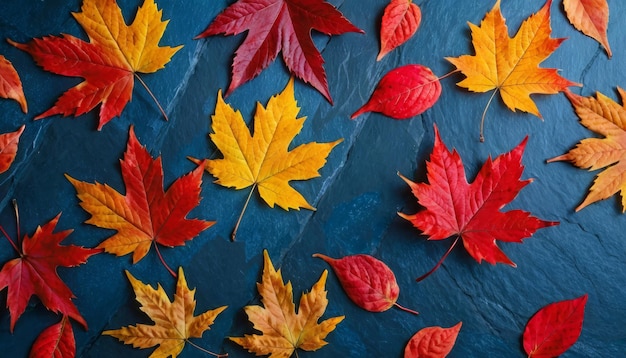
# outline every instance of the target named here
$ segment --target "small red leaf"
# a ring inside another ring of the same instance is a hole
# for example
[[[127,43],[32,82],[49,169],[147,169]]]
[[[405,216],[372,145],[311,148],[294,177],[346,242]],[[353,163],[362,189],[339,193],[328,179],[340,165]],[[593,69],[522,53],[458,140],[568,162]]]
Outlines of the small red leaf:
[[[358,255],[346,256],[340,259],[334,259],[322,254],[314,254],[313,257],[321,258],[329,264],[337,276],[344,290],[350,299],[360,307],[368,311],[375,312],[381,312],[387,310],[395,305],[399,308],[409,312],[417,314],[416,312],[397,305],[396,301],[399,295],[399,289],[394,274],[386,264],[379,260],[371,256],[362,254]]]
[[[460,322],[454,326],[449,328],[436,327],[427,327],[417,332],[409,341],[406,347],[405,347],[404,358],[444,358],[451,352],[463,322]]]
[[[572,346],[577,340],[582,330],[584,315],[584,310],[587,299],[586,294],[578,298],[552,303],[539,310],[527,323],[523,336],[523,346],[529,358],[549,358],[559,356]]]
[[[381,48],[377,60],[378,62],[389,52],[406,42],[409,38],[415,34],[421,22],[421,12],[419,7],[410,0],[392,0],[385,9],[382,19],[380,38],[381,36]]]
[[[17,131],[3,134],[0,134],[0,173],[4,173],[9,169],[13,162],[17,153],[19,139],[24,130],[25,126],[23,124]]]
[[[10,61],[7,60],[4,56],[0,55],[0,97],[12,99],[18,102],[23,112],[27,114],[27,103],[25,98],[21,81],[17,72]]]
[[[433,106],[438,99],[441,93],[441,86],[439,80],[428,67],[417,64],[412,64],[396,68],[387,73],[380,81],[368,102],[356,111],[351,117],[353,119],[362,114],[369,111],[378,112],[390,117],[397,119],[406,119],[422,113]]]
[[[65,315],[60,322],[47,328],[39,335],[33,344],[28,358],[71,358],[75,357],[76,347],[75,340],[72,328],[71,323]]]

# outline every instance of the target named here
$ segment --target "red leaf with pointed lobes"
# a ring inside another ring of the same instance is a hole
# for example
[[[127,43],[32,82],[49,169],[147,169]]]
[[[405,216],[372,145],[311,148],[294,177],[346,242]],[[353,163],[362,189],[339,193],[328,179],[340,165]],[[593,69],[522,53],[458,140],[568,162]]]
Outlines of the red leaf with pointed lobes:
[[[86,328],[87,324],[71,300],[75,297],[71,291],[60,278],[56,271],[56,267],[73,267],[85,263],[90,256],[102,250],[85,248],[79,246],[71,245],[64,246],[60,244],[73,230],[53,232],[59,219],[60,214],[46,224],[37,228],[32,237],[26,235],[22,241],[19,250],[20,257],[7,262],[0,272],[0,292],[8,286],[7,306],[11,315],[10,327],[12,332],[17,320],[24,311],[31,296],[36,295],[46,308],[56,313],[61,313],[75,320]]]
[[[407,41],[416,33],[421,21],[421,11],[419,7],[410,0],[392,0],[385,9],[382,19],[380,38],[381,36],[381,48],[376,61],[380,61],[386,54]]]
[[[460,322],[451,328],[444,328],[436,326],[423,328],[412,337],[405,348],[404,358],[445,358],[450,352],[454,346],[457,337],[462,325],[462,322]]]
[[[529,358],[550,358],[559,356],[569,349],[578,339],[582,330],[584,315],[584,311],[588,296],[586,294],[578,298],[552,303],[539,310],[528,322],[524,331],[523,338],[523,347]]]
[[[3,134],[0,134],[0,173],[4,173],[9,169],[13,162],[16,156],[18,148],[19,139],[25,128],[23,124],[17,131]]]
[[[559,224],[555,222],[541,220],[522,210],[500,211],[506,204],[512,201],[531,180],[519,180],[524,168],[521,161],[527,138],[510,152],[501,155],[493,160],[489,157],[478,173],[473,183],[469,184],[466,178],[461,158],[456,151],[449,151],[442,140],[435,125],[435,142],[430,159],[426,164],[428,183],[415,183],[400,175],[411,188],[413,194],[424,209],[413,215],[398,214],[408,220],[431,240],[443,240],[453,236],[461,239],[467,252],[479,263],[484,260],[492,264],[501,263],[516,266],[497,246],[496,240],[521,243],[523,239],[532,236],[538,229]]]
[[[76,346],[72,326],[67,316],[63,316],[61,322],[53,325],[44,330],[36,339],[31,348],[29,358],[75,358]]]
[[[418,314],[414,311],[403,307],[396,303],[399,295],[399,288],[394,274],[390,268],[383,262],[371,256],[362,254],[348,256],[338,259],[334,259],[322,254],[314,254],[313,257],[320,258],[329,264],[337,276],[344,290],[350,299],[360,307],[368,311],[375,312],[380,312],[385,311],[394,306],[411,313]]]
[[[239,0],[224,10],[196,39],[219,34],[235,35],[248,31],[245,39],[236,52],[232,68],[232,80],[227,91],[226,96],[241,85],[255,77],[271,63],[281,50],[285,63],[292,74],[310,84],[326,97],[332,103],[325,71],[323,67],[324,60],[312,41],[310,30],[314,29],[326,35],[337,35],[349,32],[364,32],[352,24],[332,5],[322,0]]]
[[[18,102],[23,112],[27,114],[27,104],[23,90],[22,84],[18,74],[11,62],[7,60],[4,56],[0,55],[0,97],[12,99]]]
[[[437,101],[441,93],[441,86],[439,80],[428,67],[417,64],[412,64],[396,68],[387,73],[380,81],[368,102],[351,115],[352,120],[362,114],[370,111],[377,112],[396,119],[406,119],[418,115],[431,108]]]

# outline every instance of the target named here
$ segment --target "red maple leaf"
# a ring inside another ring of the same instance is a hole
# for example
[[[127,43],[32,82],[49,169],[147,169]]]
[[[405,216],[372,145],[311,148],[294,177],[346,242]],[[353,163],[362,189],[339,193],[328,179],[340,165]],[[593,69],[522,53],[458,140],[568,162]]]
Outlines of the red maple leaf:
[[[413,215],[399,214],[428,236],[428,240],[442,240],[452,236],[457,236],[455,242],[433,270],[429,274],[438,267],[460,238],[469,254],[479,263],[483,260],[493,264],[498,262],[516,266],[498,247],[495,240],[509,242],[520,242],[525,238],[532,236],[537,229],[559,224],[557,222],[543,221],[522,210],[500,211],[503,207],[514,199],[522,188],[529,184],[531,180],[519,180],[524,168],[521,161],[527,138],[510,152],[500,155],[494,160],[488,158],[471,185],[467,182],[462,161],[457,151],[450,152],[442,141],[435,125],[435,143],[430,159],[426,164],[428,183],[415,183],[400,175],[409,185],[418,202],[425,209]]]
[[[109,186],[98,183],[92,184],[74,179],[66,175],[75,188],[83,209],[93,216],[85,222],[103,228],[115,230],[118,232],[102,242],[98,247],[118,256],[133,253],[133,262],[137,262],[145,256],[153,243],[159,255],[157,243],[170,247],[184,245],[185,241],[190,240],[215,223],[214,222],[186,218],[187,214],[199,204],[203,169],[203,163],[190,173],[179,178],[165,191],[163,187],[163,169],[160,157],[153,159],[147,149],[140,144],[131,126],[129,133],[128,145],[121,166],[122,174],[126,188],[126,195],[121,194]],[[162,261],[173,276],[177,275]]]
[[[293,74],[313,86],[332,103],[325,72],[323,66],[324,60],[311,39],[311,30],[314,29],[327,35],[337,35],[347,32],[364,32],[351,23],[332,5],[322,0],[239,0],[224,10],[196,39],[219,34],[236,35],[245,31],[249,31],[244,41],[238,49],[234,58],[232,73],[232,80],[226,94],[230,94],[236,88],[255,77],[273,61],[281,50],[286,65]]]
[[[60,232],[53,232],[59,219],[60,214],[46,224],[37,228],[32,237],[26,235],[19,245],[12,244],[20,256],[6,263],[0,272],[0,292],[8,286],[7,305],[11,315],[10,327],[12,332],[18,319],[24,311],[31,296],[36,295],[49,310],[69,316],[86,328],[87,324],[71,300],[74,296],[68,286],[61,280],[56,271],[57,266],[72,267],[85,263],[90,256],[99,252],[100,250],[71,245],[63,246],[59,244],[73,231],[68,229]]]

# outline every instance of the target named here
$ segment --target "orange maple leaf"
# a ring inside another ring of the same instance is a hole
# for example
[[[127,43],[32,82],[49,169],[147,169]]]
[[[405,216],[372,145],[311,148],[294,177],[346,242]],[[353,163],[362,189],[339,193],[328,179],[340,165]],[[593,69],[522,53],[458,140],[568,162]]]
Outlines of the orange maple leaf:
[[[513,38],[509,37],[505,20],[500,10],[500,0],[498,0],[493,8],[485,17],[479,26],[469,23],[476,55],[465,55],[455,58],[445,58],[467,77],[456,85],[474,92],[486,92],[494,90],[487,107],[498,91],[505,105],[512,111],[518,109],[542,117],[530,94],[555,94],[577,84],[558,75],[557,70],[537,67],[566,39],[551,38],[550,7],[552,0],[548,0],[540,11],[532,15],[522,23],[518,32]],[[483,125],[481,121],[481,142],[483,139]]]
[[[622,106],[603,94],[597,92],[597,98],[580,96],[566,91],[567,96],[580,119],[582,125],[605,137],[583,139],[578,145],[567,153],[548,160],[548,162],[561,161],[569,161],[579,168],[594,170],[605,168],[596,178],[586,198],[576,209],[577,212],[590,204],[610,197],[618,192],[622,193],[622,212],[626,211],[626,154],[626,107]],[[626,103],[626,92],[620,88],[618,88],[623,103]]]
[[[318,323],[325,310],[328,303],[324,286],[326,281],[328,271],[324,270],[318,282],[314,284],[310,292],[302,295],[300,302],[298,313],[295,312],[295,306],[293,302],[293,291],[291,283],[284,284],[281,272],[275,269],[266,250],[264,250],[264,266],[261,283],[257,284],[263,307],[254,305],[243,308],[256,329],[263,334],[244,335],[244,337],[230,337],[231,340],[257,355],[269,355],[273,358],[289,358],[297,348],[309,351],[315,351],[328,343],[323,340],[343,320],[344,316],[333,317]]]
[[[57,114],[80,116],[101,104],[98,130],[116,116],[120,115],[126,104],[131,100],[135,77],[148,89],[137,73],[152,73],[163,68],[170,59],[182,46],[160,48],[158,44],[169,21],[161,21],[162,11],[158,9],[153,0],[145,0],[143,5],[138,9],[135,19],[131,25],[126,25],[120,9],[114,0],[85,0],[79,13],[72,14],[88,35],[90,42],[86,42],[71,35],[49,36],[23,44],[8,40],[16,47],[29,53],[41,67],[48,71],[65,76],[82,77],[85,81],[65,92],[57,101],[54,106],[35,118],[39,119]],[[166,118],[165,113],[149,90],[148,90]]]
[[[196,304],[195,297],[195,289],[189,290],[183,269],[179,268],[174,300],[170,301],[166,293],[160,284],[155,290],[151,285],[142,283],[126,271],[127,276],[135,293],[136,299],[141,305],[140,309],[154,321],[155,325],[141,324],[125,327],[115,330],[106,330],[101,334],[112,336],[125,343],[137,348],[147,348],[159,346],[149,357],[177,357],[187,343],[205,352],[218,357],[226,357],[227,355],[221,355],[210,352],[190,342],[188,338],[201,338],[204,331],[208,330],[218,315],[228,307],[226,306],[207,311],[197,316],[193,316]]]
[[[154,160],[144,146],[140,145],[131,126],[126,152],[121,163],[122,174],[126,188],[126,195],[121,194],[110,186],[98,183],[91,184],[66,176],[75,188],[82,208],[93,216],[85,222],[103,228],[117,230],[116,234],[103,241],[98,247],[118,256],[133,253],[134,264],[146,255],[153,243],[159,255],[157,243],[170,247],[184,245],[185,241],[190,240],[215,223],[214,222],[186,218],[187,214],[199,204],[202,178],[203,166],[199,166],[190,173],[178,179],[165,192],[163,186],[163,171],[160,157]],[[163,262],[173,276],[176,275]]]

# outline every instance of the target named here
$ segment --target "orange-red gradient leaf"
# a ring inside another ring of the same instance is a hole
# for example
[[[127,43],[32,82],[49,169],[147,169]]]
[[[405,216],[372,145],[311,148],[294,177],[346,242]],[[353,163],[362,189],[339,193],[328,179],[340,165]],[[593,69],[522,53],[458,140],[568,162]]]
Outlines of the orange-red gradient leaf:
[[[402,177],[411,189],[418,202],[424,209],[413,215],[398,214],[408,220],[431,240],[443,240],[453,236],[460,237],[467,252],[479,263],[484,260],[491,264],[500,263],[516,266],[495,243],[499,241],[521,243],[523,239],[532,236],[538,229],[559,224],[555,222],[545,221],[532,216],[528,212],[517,209],[506,212],[500,210],[512,201],[531,180],[520,180],[524,167],[521,162],[527,138],[511,151],[492,159],[488,158],[471,184],[467,181],[461,157],[456,151],[449,151],[441,139],[435,125],[435,142],[430,158],[426,165],[428,183],[415,183],[406,178]]]
[[[56,272],[57,267],[73,267],[85,263],[90,256],[101,251],[74,245],[59,245],[73,230],[66,230],[54,233],[60,214],[46,224],[37,228],[32,237],[25,236],[19,248],[19,257],[6,263],[0,272],[0,291],[8,287],[7,300],[7,306],[11,315],[10,327],[12,332],[16,322],[26,308],[30,299],[33,295],[37,296],[43,305],[51,311],[69,316],[86,328],[87,324],[72,301],[74,295],[61,279]]]
[[[62,321],[45,329],[36,339],[31,348],[29,358],[75,358],[76,346],[72,326],[67,316],[63,316]]]
[[[586,294],[578,298],[552,303],[539,310],[528,322],[524,331],[523,338],[523,346],[529,358],[550,358],[559,356],[569,349],[578,339],[582,330],[584,315],[584,311],[587,300]]]
[[[332,103],[321,53],[317,49],[311,37],[311,29],[327,35],[338,35],[348,32],[364,33],[344,17],[341,12],[328,2],[321,0],[240,0],[226,8],[196,39],[220,34],[235,35],[248,31],[245,39],[236,52],[232,67],[232,79],[226,96],[241,85],[254,78],[275,59],[282,50],[282,56],[289,71],[297,77],[310,84],[326,97],[328,101]]]
[[[416,32],[419,27],[421,20],[421,9],[411,0],[392,0],[386,7],[382,19],[380,35],[381,47],[377,59],[378,62],[387,54],[397,47],[403,44],[411,38]]]
[[[381,113],[395,119],[407,119],[420,114],[432,107],[437,101],[441,93],[441,85],[438,77],[427,67],[417,64],[412,64],[399,67],[388,72],[380,81],[367,103],[357,110],[351,117],[353,119],[364,113],[372,111]]]
[[[577,29],[583,33],[599,42],[606,50],[608,57],[612,56],[607,34],[608,23],[609,19],[609,8],[607,0],[563,0],[563,5],[567,16],[571,24]]]
[[[444,358],[450,353],[453,348],[462,325],[462,321],[452,327],[444,328],[436,326],[423,328],[413,336],[405,347],[404,358]]]
[[[9,169],[13,162],[16,156],[18,148],[19,139],[25,128],[23,124],[17,131],[8,133],[0,134],[0,173],[4,173]]]
[[[126,152],[121,163],[121,168],[126,190],[125,196],[106,184],[91,184],[66,176],[75,188],[82,208],[92,216],[85,222],[99,227],[117,231],[117,233],[102,242],[98,247],[119,257],[133,252],[133,264],[145,256],[153,243],[170,247],[183,245],[186,241],[190,240],[215,223],[196,219],[187,219],[186,215],[199,204],[203,169],[203,165],[200,165],[190,173],[179,178],[165,192],[163,186],[163,170],[160,156],[154,160],[145,147],[140,144],[131,126]]]
[[[158,46],[168,22],[161,20],[162,12],[152,0],[146,0],[138,10],[132,24],[127,25],[115,0],[84,0],[80,12],[72,14],[90,38],[90,43],[70,35],[39,37],[25,44],[8,41],[16,47],[29,53],[44,70],[64,76],[81,77],[85,80],[61,95],[54,106],[35,118],[39,119],[58,114],[65,116],[79,116],[90,111],[101,103],[98,130],[116,116],[120,115],[126,104],[131,100],[134,84],[134,78],[137,73],[153,73],[163,68],[170,59],[181,47]]]
[[[0,97],[5,98],[12,99],[18,102],[23,112],[27,114],[27,104],[21,81],[17,72],[10,61],[7,60],[4,56],[0,55]]]

